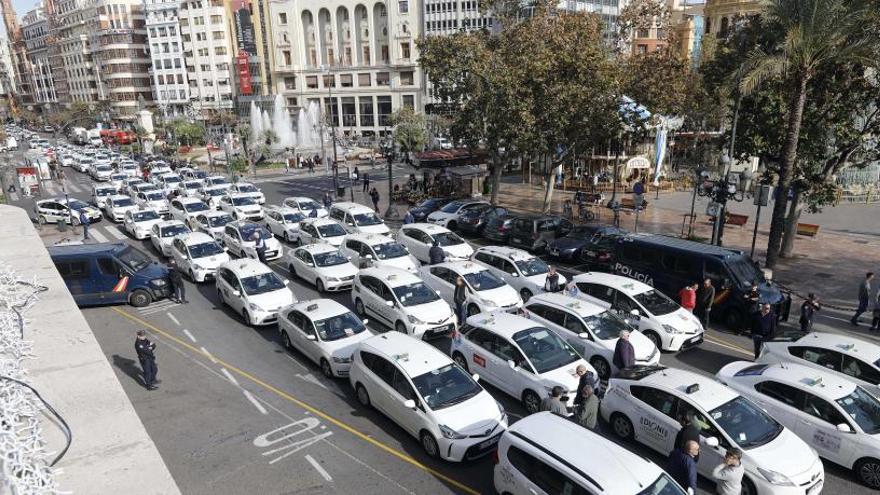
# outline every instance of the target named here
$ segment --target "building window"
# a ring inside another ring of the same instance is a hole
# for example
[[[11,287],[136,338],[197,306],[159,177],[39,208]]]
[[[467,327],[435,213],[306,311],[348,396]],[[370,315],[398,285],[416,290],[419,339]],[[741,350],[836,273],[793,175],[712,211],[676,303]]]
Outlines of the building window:
[[[376,81],[378,86],[390,86],[390,76],[388,72],[380,72],[376,74]]]
[[[399,9],[399,13],[402,14],[407,14],[408,12],[408,0],[400,0],[398,3]]]
[[[306,84],[307,88],[312,89],[317,89],[318,87],[318,80],[317,76],[307,76],[306,79]]]
[[[353,127],[357,125],[356,116],[356,105],[354,97],[343,97],[341,101],[342,105],[342,125],[345,127]]]
[[[219,47],[215,47],[215,54],[219,56],[227,55],[227,51],[225,46],[217,46]]]
[[[404,71],[400,73],[400,85],[410,86],[414,84],[414,71]]]
[[[363,48],[363,62],[366,66],[371,64],[370,55],[370,48],[367,46]]]
[[[415,106],[415,96],[413,95],[403,95],[402,98],[402,103],[403,107],[406,107],[414,110]]]
[[[287,101],[288,107],[295,107],[298,105],[298,101],[296,97],[289,97],[291,98],[287,98]]]
[[[410,43],[408,42],[404,42],[406,43],[401,43],[401,57],[406,60],[410,59],[411,57]]]
[[[381,62],[385,64],[389,63],[389,49],[388,45],[382,45],[381,48]]]
[[[392,113],[392,109],[391,96],[377,96],[377,102],[378,124],[381,128],[381,126],[386,126],[390,124],[390,117]]]
[[[649,38],[650,34],[649,29],[643,28],[637,29],[637,33],[636,37],[639,38],[644,39]]]
[[[218,25],[222,23],[222,19],[221,15],[211,15],[211,24],[216,25]]]
[[[331,74],[327,75],[323,75],[323,87],[328,88],[334,88],[336,87],[335,80],[335,75]]]
[[[360,125],[363,127],[370,127],[374,126],[373,96],[368,96],[366,97],[359,97],[360,115]]]
[[[282,50],[283,65],[288,66],[292,64],[291,50]]]
[[[287,13],[281,12],[283,13],[279,13],[279,23],[282,25],[286,25],[287,23]]]
[[[371,74],[367,73],[362,73],[358,74],[358,86],[361,87],[370,87],[371,85]]]
[[[284,80],[285,89],[290,90],[292,90],[296,89],[296,79],[293,77],[285,77]]]
[[[341,75],[340,76],[340,83],[341,87],[353,87],[353,78],[351,74],[343,74]]]
[[[646,54],[648,49],[647,45],[643,44],[639,44],[637,47],[637,50],[638,54]]]
[[[224,32],[222,31],[213,31],[212,35],[212,39],[215,40],[223,40],[224,38]]]

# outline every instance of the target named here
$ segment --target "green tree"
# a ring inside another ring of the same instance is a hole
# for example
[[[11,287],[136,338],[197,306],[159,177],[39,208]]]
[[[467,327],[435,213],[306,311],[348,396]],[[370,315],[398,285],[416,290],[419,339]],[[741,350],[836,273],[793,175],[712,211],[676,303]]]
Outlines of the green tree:
[[[428,136],[427,127],[427,120],[424,114],[416,113],[411,107],[402,107],[391,115],[390,124],[394,126],[393,133],[394,140],[397,144],[402,152],[407,154],[422,151],[427,143]]]
[[[785,108],[786,114],[784,146],[780,155],[778,188],[782,191],[774,205],[767,251],[766,266],[773,268],[780,254],[785,223],[788,192],[791,187],[798,156],[798,148],[804,111],[810,94],[810,84],[816,77],[842,63],[853,62],[869,63],[876,41],[863,26],[870,14],[868,2],[859,0],[770,0],[764,15],[783,29],[784,40],[766,50],[760,47],[754,49],[746,61],[739,87],[743,94],[750,94],[760,87],[779,78],[784,81],[787,89]]]
[[[206,136],[206,130],[203,124],[199,123],[190,122],[184,119],[176,119],[170,122],[170,128],[179,143],[189,146],[203,144]]]

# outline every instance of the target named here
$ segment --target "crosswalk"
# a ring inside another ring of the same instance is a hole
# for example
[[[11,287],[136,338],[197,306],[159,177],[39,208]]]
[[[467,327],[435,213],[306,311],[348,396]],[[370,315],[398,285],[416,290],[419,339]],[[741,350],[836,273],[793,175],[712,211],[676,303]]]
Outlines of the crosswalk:
[[[163,299],[163,300],[151,303],[150,305],[142,308],[138,308],[137,311],[140,315],[146,316],[169,311],[180,304],[170,299]]]

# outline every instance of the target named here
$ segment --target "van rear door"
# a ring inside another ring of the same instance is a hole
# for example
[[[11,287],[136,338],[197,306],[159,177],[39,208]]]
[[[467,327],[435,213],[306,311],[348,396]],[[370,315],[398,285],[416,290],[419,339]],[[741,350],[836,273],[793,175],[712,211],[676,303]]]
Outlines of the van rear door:
[[[102,303],[106,304],[118,302],[126,302],[128,294],[129,276],[128,272],[113,258],[108,255],[96,258],[96,264],[98,269],[93,277],[97,291],[100,292]]]
[[[55,261],[56,268],[63,279],[78,306],[82,306],[100,304],[100,296],[94,292],[91,274],[93,270],[91,258],[80,258],[78,259],[67,259]]]

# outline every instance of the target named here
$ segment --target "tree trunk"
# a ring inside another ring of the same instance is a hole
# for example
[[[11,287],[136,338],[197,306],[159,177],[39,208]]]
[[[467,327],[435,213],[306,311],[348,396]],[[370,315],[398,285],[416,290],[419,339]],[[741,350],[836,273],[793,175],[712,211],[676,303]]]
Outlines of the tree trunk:
[[[542,208],[542,213],[549,214],[552,203],[552,199],[555,183],[553,162],[549,155],[542,155],[543,164],[542,177],[544,178],[545,186],[545,193]]]
[[[791,184],[793,172],[796,160],[799,137],[806,98],[808,77],[802,74],[797,82],[797,86],[792,94],[787,124],[786,136],[780,165],[777,197],[771,217],[771,227],[768,242],[766,261],[766,267],[773,268],[777,261],[780,251],[782,238],[785,225],[785,218],[789,188]]]
[[[491,194],[490,201],[493,206],[497,206],[497,198],[503,166],[503,162],[499,158],[497,152],[492,152],[493,173],[491,179]]]
[[[801,189],[795,186],[794,196],[790,203],[788,214],[786,220],[785,230],[780,255],[783,258],[790,258],[792,254],[797,231],[797,226],[803,207],[800,200],[802,195]]]

